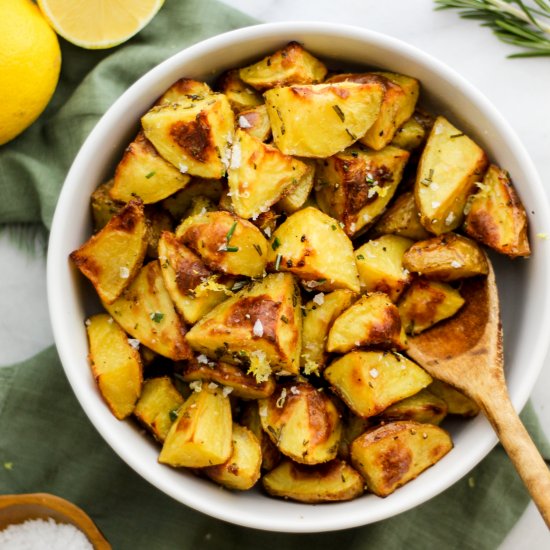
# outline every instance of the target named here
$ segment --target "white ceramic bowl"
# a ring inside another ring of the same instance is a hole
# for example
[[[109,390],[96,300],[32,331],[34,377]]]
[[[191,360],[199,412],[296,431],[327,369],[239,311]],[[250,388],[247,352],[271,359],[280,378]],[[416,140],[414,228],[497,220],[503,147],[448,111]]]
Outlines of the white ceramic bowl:
[[[400,41],[371,31],[342,25],[318,23],[282,23],[253,26],[214,37],[180,52],[153,69],[128,89],[107,112],[91,133],[76,158],[63,187],[53,222],[48,254],[48,298],[55,340],[66,374],[81,405],[96,428],[117,454],[150,483],[179,501],[212,516],[234,523],[261,529],[292,532],[328,531],[362,525],[384,519],[409,509],[440,493],[470,471],[495,446],[496,437],[484,417],[447,423],[456,447],[437,464],[384,500],[369,494],[350,502],[314,506],[272,499],[255,490],[241,494],[221,490],[212,483],[157,463],[158,447],[145,437],[129,422],[120,422],[113,417],[99,395],[87,362],[87,344],[84,323],[85,316],[100,309],[90,287],[69,263],[68,255],[90,236],[89,196],[97,185],[109,177],[124,148],[134,135],[140,117],[167,87],[182,76],[206,80],[228,68],[243,65],[264,55],[293,40],[301,41],[308,50],[337,66],[341,63],[380,67],[413,75],[421,80],[422,97],[435,111],[446,115],[485,148],[491,159],[510,171],[529,216],[533,254],[529,260],[498,260],[496,264],[497,278],[502,300],[507,377],[512,399],[518,410],[524,405],[535,382],[546,354],[550,322],[550,255],[535,235],[543,230],[550,215],[543,189],[535,170],[521,143],[491,103],[459,75],[430,56]]]

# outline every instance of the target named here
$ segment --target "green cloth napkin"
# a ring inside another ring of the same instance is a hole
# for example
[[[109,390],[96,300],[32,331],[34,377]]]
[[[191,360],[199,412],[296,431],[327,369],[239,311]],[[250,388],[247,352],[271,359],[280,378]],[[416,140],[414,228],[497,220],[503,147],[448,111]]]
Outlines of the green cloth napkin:
[[[0,493],[49,492],[69,499],[82,507],[90,514],[116,550],[213,549],[300,549],[307,547],[354,550],[370,548],[402,549],[492,549],[497,547],[526,507],[529,498],[501,447],[497,447],[477,468],[447,491],[422,506],[391,519],[361,528],[315,535],[298,535],[262,532],[231,525],[208,517],[174,501],[143,480],[119,459],[97,433],[82,411],[67,382],[53,346],[25,363],[0,369]],[[4,227],[49,227],[57,198],[66,173],[80,146],[101,115],[126,88],[150,68],[184,47],[212,35],[254,23],[251,19],[212,0],[168,0],[158,16],[137,36],[125,45],[106,51],[84,51],[63,42],[63,63],[61,79],[53,100],[41,118],[19,138],[0,148],[0,223]],[[531,408],[527,406],[522,418],[545,456],[550,458],[550,451]]]

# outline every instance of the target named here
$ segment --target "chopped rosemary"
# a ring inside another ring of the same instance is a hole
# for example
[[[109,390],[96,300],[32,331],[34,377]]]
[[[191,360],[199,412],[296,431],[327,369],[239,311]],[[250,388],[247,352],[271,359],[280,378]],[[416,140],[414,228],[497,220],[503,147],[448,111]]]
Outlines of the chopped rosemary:
[[[346,127],[346,132],[350,137],[353,141],[356,141],[358,138],[347,128]]]
[[[434,172],[434,170],[433,169],[429,169],[429,174],[427,178],[424,178],[420,180],[420,183],[423,185],[428,186],[433,182],[432,180]]]
[[[276,250],[281,246],[281,243],[278,237],[276,236],[273,241],[272,245],[271,245],[273,250],[275,251]]]
[[[345,122],[345,115],[341,109],[338,105],[334,104],[332,107],[342,122]]]
[[[238,252],[239,248],[240,247],[234,246],[227,246],[225,249],[225,251],[230,252]]]
[[[226,242],[229,243],[234,233],[237,226],[237,221],[234,221],[226,236]]]
[[[458,133],[456,134],[450,135],[450,139],[453,139],[465,136],[465,134],[463,133]]]
[[[155,171],[151,171],[153,172],[149,172],[146,176],[145,175],[146,179],[149,179],[155,175]]]
[[[155,313],[151,313],[150,316],[151,320],[156,323],[160,323],[164,317],[164,314],[160,312],[153,312]]]
[[[259,255],[259,256],[263,256],[263,253],[261,248],[260,245],[256,244],[253,244],[253,246]]]
[[[360,254],[356,256],[358,258],[356,259],[363,260],[365,259],[365,256],[362,254]]]

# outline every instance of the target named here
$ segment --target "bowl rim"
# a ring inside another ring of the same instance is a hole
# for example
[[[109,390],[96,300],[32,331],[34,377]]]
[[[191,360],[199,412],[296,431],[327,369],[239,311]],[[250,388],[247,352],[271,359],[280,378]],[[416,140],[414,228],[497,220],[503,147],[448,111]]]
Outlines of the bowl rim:
[[[63,246],[63,219],[71,214],[71,202],[78,193],[78,181],[83,169],[108,132],[113,116],[127,101],[141,90],[149,88],[163,76],[172,72],[175,68],[190,62],[194,57],[216,52],[228,46],[261,38],[291,40],[292,35],[322,33],[334,38],[351,38],[366,43],[374,43],[399,55],[405,54],[430,71],[437,73],[455,86],[466,99],[482,110],[493,126],[505,135],[505,140],[512,148],[530,183],[530,187],[536,198],[539,218],[550,219],[550,208],[540,179],[533,164],[521,142],[504,118],[487,98],[463,77],[438,59],[418,48],[396,38],[357,26],[312,21],[259,24],[234,30],[203,40],[176,53],[147,72],[126,90],[103,115],[86,139],[74,160],[63,185],[52,221],[47,260],[47,289],[50,319],[59,356],[72,389],[90,421],[108,444],[130,467],[151,484],[178,501],[206,514],[235,524],[258,529],[289,532],[320,532],[356,527],[391,517],[414,507],[439,494],[463,477],[487,455],[497,442],[497,438],[485,419],[479,419],[485,426],[486,438],[478,447],[475,455],[471,455],[441,481],[401,499],[394,499],[389,508],[383,505],[368,514],[359,510],[324,517],[321,525],[314,517],[303,518],[299,513],[294,521],[272,517],[249,517],[238,508],[204,498],[194,493],[189,494],[157,478],[153,469],[148,468],[116,439],[104,425],[95,404],[85,399],[80,390],[81,381],[77,371],[71,368],[73,358],[65,337],[69,322],[62,306],[65,292],[60,275],[67,269],[68,259]],[[530,368],[512,394],[513,405],[519,410],[524,406],[542,368],[550,343],[544,338],[537,338],[532,349]],[[550,326],[550,291],[540,298],[544,301],[543,316],[539,320],[542,335]],[[550,274],[550,253],[542,253],[545,272]]]

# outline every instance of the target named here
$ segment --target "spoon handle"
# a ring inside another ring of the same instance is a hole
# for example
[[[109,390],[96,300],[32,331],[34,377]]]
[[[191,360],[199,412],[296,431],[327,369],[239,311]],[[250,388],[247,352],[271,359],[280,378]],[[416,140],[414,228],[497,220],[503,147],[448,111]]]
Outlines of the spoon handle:
[[[479,402],[496,432],[503,446],[539,510],[546,524],[550,530],[550,471],[520,419],[511,402],[506,389],[501,388],[501,391],[494,391],[479,397]]]

